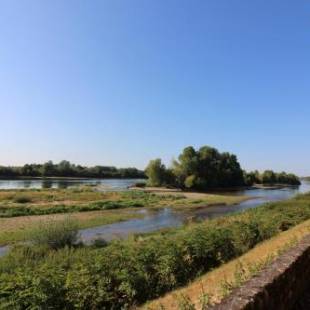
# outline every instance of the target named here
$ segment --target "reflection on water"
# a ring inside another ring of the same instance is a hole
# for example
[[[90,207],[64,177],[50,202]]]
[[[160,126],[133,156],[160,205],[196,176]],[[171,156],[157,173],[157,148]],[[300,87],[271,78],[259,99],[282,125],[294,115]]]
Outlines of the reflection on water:
[[[278,201],[288,199],[299,193],[310,191],[310,183],[304,182],[298,187],[290,187],[279,189],[252,189],[235,192],[233,193],[237,195],[244,195],[252,197],[259,197],[231,206],[211,206],[189,212],[177,212],[170,208],[166,208],[155,212],[149,212],[144,209],[139,211],[147,212],[143,219],[134,219],[122,222],[85,229],[80,231],[81,239],[86,242],[90,242],[91,240],[103,238],[108,241],[115,238],[123,238],[135,233],[143,233],[155,231],[164,228],[181,226],[188,218],[201,220],[206,219],[210,219],[229,214],[256,207],[268,202]]]
[[[86,242],[96,239],[103,238],[108,241],[115,238],[121,238],[125,237],[130,233],[139,233],[155,231],[162,228],[169,227],[173,227],[181,225],[184,219],[183,214],[174,212],[169,208],[165,208],[157,212],[145,212],[146,214],[144,218],[140,219],[134,219],[118,223],[96,227],[94,228],[84,229],[80,231],[81,239]]]
[[[0,180],[0,189],[30,189],[53,188],[58,188],[62,189],[73,186],[88,185],[101,186],[102,189],[107,190],[123,190],[134,184],[144,180],[138,179],[20,179],[16,180]]]
[[[8,246],[0,246],[0,257],[4,255],[8,252],[9,248]]]

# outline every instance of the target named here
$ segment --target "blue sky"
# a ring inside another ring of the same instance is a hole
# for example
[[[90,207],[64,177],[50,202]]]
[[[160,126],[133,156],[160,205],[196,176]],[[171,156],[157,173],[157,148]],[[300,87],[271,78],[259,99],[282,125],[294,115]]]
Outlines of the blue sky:
[[[310,175],[310,84],[310,2],[305,0],[295,1],[281,0],[185,0],[105,0],[91,1],[65,0],[36,1],[0,0],[0,129],[1,135],[0,164],[23,164],[27,162],[43,162],[50,159],[57,162],[62,159],[89,165],[95,164],[144,167],[149,159],[160,157],[167,163],[186,146],[210,145],[236,154],[245,169],[264,169],[287,170],[303,175]]]

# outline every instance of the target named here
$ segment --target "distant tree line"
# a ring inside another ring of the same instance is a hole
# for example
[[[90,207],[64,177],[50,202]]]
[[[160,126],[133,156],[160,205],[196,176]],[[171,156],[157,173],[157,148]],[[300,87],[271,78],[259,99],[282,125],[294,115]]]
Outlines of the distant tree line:
[[[279,184],[300,185],[299,179],[296,175],[283,172],[277,173],[271,170],[267,170],[261,174],[257,171],[247,173],[241,167],[236,156],[227,152],[220,152],[214,147],[204,146],[196,150],[191,146],[184,149],[177,159],[173,161],[171,167],[167,168],[160,159],[151,160],[148,165],[145,171],[148,178],[148,184],[152,186],[171,186],[186,189],[205,190],[215,188],[220,188],[240,186],[250,186],[256,183],[261,184]]]
[[[257,172],[259,171],[249,172],[245,172],[244,175],[244,180],[246,185],[260,184],[271,185],[275,184],[292,185],[300,185],[301,183],[299,178],[295,175],[291,173],[282,172],[278,173],[277,173],[272,170],[266,170],[262,173]]]
[[[83,177],[92,178],[145,178],[145,173],[142,171],[135,168],[119,168],[108,166],[101,166],[87,167],[70,163],[69,161],[64,160],[55,165],[51,160],[43,164],[26,164],[20,167],[12,167],[0,166],[0,177],[5,178],[30,177]]]

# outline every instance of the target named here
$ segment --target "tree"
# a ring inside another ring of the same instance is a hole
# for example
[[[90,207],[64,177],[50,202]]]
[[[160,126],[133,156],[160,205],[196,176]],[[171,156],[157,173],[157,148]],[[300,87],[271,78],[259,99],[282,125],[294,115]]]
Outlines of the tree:
[[[156,159],[150,161],[145,171],[145,174],[149,177],[148,184],[151,186],[160,186],[167,185],[168,177],[168,172],[164,164],[162,164],[161,159]]]
[[[236,156],[227,152],[221,153],[215,148],[208,146],[203,146],[197,152],[191,145],[190,147],[186,147],[178,158],[178,160],[173,162],[173,172],[176,177],[177,184],[181,187],[191,189],[205,190],[209,188],[235,186],[243,185],[244,181],[243,172],[238,161]]]
[[[72,167],[70,162],[65,160],[62,160],[57,166],[57,171],[59,175],[64,177],[68,176],[72,176],[74,175]]]
[[[262,183],[265,184],[275,184],[277,182],[277,178],[275,173],[273,172],[275,171],[269,170],[265,170],[262,175],[261,180],[262,178]]]
[[[44,163],[41,170],[42,172],[42,176],[54,176],[55,174],[55,167],[52,161],[47,161],[49,162]]]
[[[245,185],[250,186],[251,186],[256,183],[260,183],[259,173],[258,171],[254,171],[248,172],[244,171],[244,181]]]
[[[174,174],[176,177],[176,182],[180,187],[184,187],[185,182],[186,178],[193,175],[196,175],[198,170],[198,164],[199,162],[197,154],[195,150],[192,146],[190,146],[185,148],[181,154],[179,155],[178,160],[174,160],[172,170]],[[188,186],[185,186],[185,187],[190,188],[192,188]],[[188,180],[187,185],[189,185],[189,181]]]

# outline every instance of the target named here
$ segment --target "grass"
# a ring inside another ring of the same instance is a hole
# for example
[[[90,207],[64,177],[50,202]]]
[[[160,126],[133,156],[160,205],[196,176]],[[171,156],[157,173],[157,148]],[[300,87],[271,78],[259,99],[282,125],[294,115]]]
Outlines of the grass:
[[[61,221],[51,221],[43,223],[35,228],[31,233],[29,237],[30,242],[39,247],[44,246],[50,249],[55,250],[60,249],[66,247],[72,247],[77,244],[78,240],[78,229],[79,229],[78,225],[75,221],[70,218],[66,218]]]
[[[191,207],[204,206],[216,204],[234,204],[248,199],[248,197],[242,196],[217,195],[213,194],[187,193],[151,193],[140,191],[108,192],[100,192],[88,187],[81,188],[60,190],[55,189],[41,190],[10,190],[0,191],[0,217],[11,217],[29,215],[37,215],[63,213],[81,212],[99,210],[147,207],[145,208],[162,207],[168,206],[177,208],[184,207]]]
[[[149,310],[180,309],[180,304],[186,300],[189,307],[193,305],[195,309],[202,309],[202,301],[208,300],[208,304],[212,304],[220,302],[226,295],[230,293],[232,289],[239,286],[258,272],[267,264],[271,262],[281,254],[299,241],[304,237],[310,233],[310,219],[274,237],[259,244],[255,247],[241,256],[213,270],[198,278],[187,286],[173,291],[162,297],[146,304],[138,309]]]
[[[39,226],[52,221],[61,221],[68,217],[68,214],[54,214],[52,215],[30,216],[26,216],[6,218],[0,218],[0,245],[10,244],[15,242],[27,240],[34,230]],[[118,210],[117,212],[108,210],[106,211],[97,211],[77,213],[70,214],[70,217],[77,222],[77,224],[80,229],[85,228],[99,226],[136,218],[142,217],[143,215],[132,212],[128,210]]]

